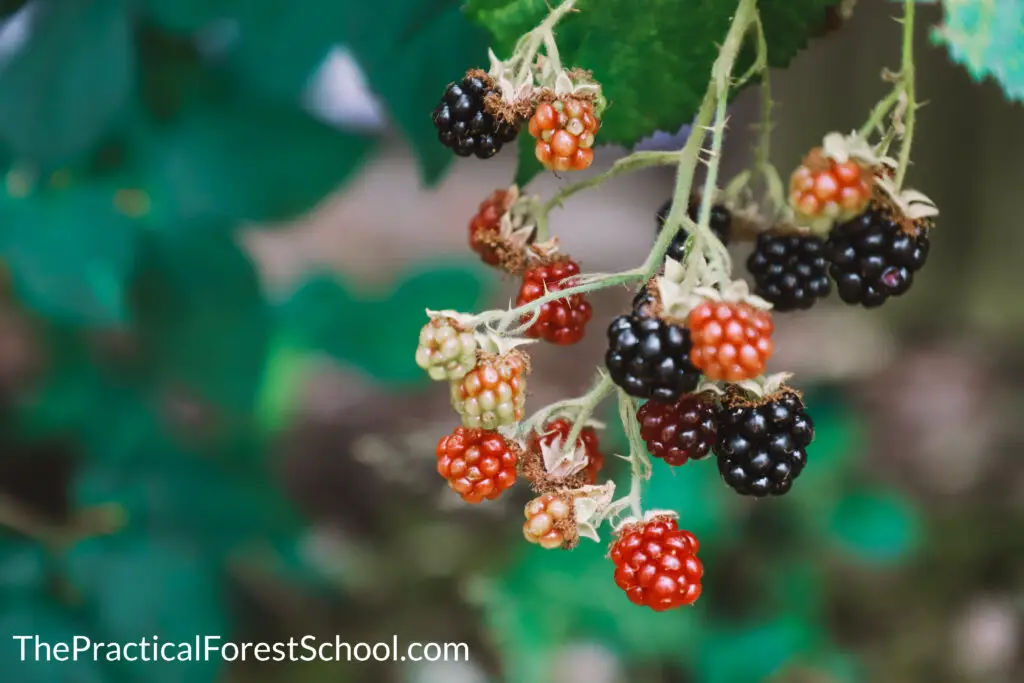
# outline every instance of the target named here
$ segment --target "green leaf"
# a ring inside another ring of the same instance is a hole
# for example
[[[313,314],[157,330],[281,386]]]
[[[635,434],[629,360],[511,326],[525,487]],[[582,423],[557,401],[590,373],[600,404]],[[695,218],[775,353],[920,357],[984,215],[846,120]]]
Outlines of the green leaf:
[[[237,9],[241,35],[228,60],[241,82],[294,102],[309,84],[310,77],[332,46],[339,45],[349,49],[368,78],[371,89],[381,98],[391,118],[405,134],[416,155],[424,182],[435,183],[453,157],[450,151],[439,143],[430,116],[449,82],[460,79],[468,68],[487,65],[487,44],[485,33],[466,19],[460,10],[461,0],[391,0],[387,3],[323,2],[309,3],[298,13],[289,0],[275,0],[269,3],[242,2]]]
[[[225,598],[220,574],[204,557],[188,547],[159,537],[114,536],[83,541],[70,550],[65,558],[67,578],[85,601],[93,623],[95,640],[110,643],[139,642],[143,637],[151,641],[157,635],[162,642],[194,643],[197,635],[216,635],[226,639],[229,635],[228,619],[224,609]],[[124,661],[108,665],[111,669],[136,681],[150,683],[213,683],[223,670],[223,661],[218,657],[197,661],[164,663]]]
[[[4,634],[4,641],[0,646],[0,670],[6,680],[22,683],[112,683],[105,666],[87,657],[79,657],[77,662],[71,660],[69,651],[67,661],[62,662],[52,658],[47,662],[44,652],[40,660],[35,658],[34,644],[32,639],[24,641],[25,657],[22,657],[22,640],[14,640],[13,636],[38,636],[42,643],[73,643],[76,636],[87,635],[83,624],[66,610],[44,599],[35,600],[22,597],[5,603],[0,615],[0,633]]]
[[[518,154],[518,160],[517,169],[514,181],[516,185],[522,188],[526,187],[532,179],[545,170],[536,157],[535,151],[536,139],[529,135],[520,135],[516,143]]]
[[[1024,3],[1014,0],[943,0],[944,22],[933,33],[933,42],[946,45],[953,59],[965,67],[974,79],[980,81],[989,77],[996,79],[1009,99],[1024,102]]]
[[[48,571],[48,557],[44,547],[32,540],[19,538],[0,537],[0,596],[23,595],[34,593],[43,593],[47,585]]]
[[[29,15],[28,38],[7,60],[0,71],[0,139],[19,155],[43,162],[57,161],[86,152],[117,123],[124,112],[132,88],[135,67],[131,28],[123,0],[93,0],[89,2],[67,2],[63,0],[36,0]]]
[[[116,185],[104,182],[83,182],[62,190],[45,190],[23,197],[0,196],[0,256],[9,268],[19,300],[45,317],[77,325],[100,325],[123,322],[126,316],[124,293],[125,284],[133,267],[138,224],[115,207]]]
[[[593,70],[610,104],[604,116],[598,142],[631,146],[657,131],[676,131],[693,119],[709,80],[711,67],[728,29],[736,3],[719,0],[692,0],[683,4],[675,0],[652,0],[639,9],[635,0],[610,0],[579,3],[579,11],[564,18],[556,30],[562,64]],[[825,10],[837,0],[764,0],[759,5],[769,45],[769,58],[772,66],[784,67],[825,20]],[[516,40],[539,23],[549,11],[546,0],[469,0],[466,7],[470,17],[490,30],[495,51],[502,58],[509,56]]]
[[[874,563],[888,563],[901,560],[914,549],[921,537],[920,521],[916,512],[907,499],[895,492],[861,490],[852,492],[838,502],[830,518],[830,528],[840,546],[864,561]]]
[[[240,248],[232,234],[216,223],[193,222],[171,233],[150,232],[143,244],[133,300],[143,354],[154,362],[156,375],[169,383],[198,393],[201,398],[231,410],[246,413],[252,409],[261,381],[272,325],[270,312],[263,298],[259,278],[251,259]]]
[[[414,359],[419,330],[426,321],[425,309],[471,311],[477,310],[487,298],[488,289],[485,271],[476,261],[462,264],[420,264],[415,271],[403,274],[390,292],[353,292],[347,284],[325,276],[313,278],[302,286],[283,307],[281,327],[297,347],[325,351],[341,362],[356,366],[378,381],[402,384],[424,380],[424,375]],[[380,321],[387,321],[386,333],[381,332]]]
[[[371,138],[344,132],[316,120],[296,106],[235,95],[188,100],[184,109],[168,124],[154,124],[139,140],[145,180],[158,213],[169,222],[182,219],[213,218],[235,221],[272,221],[292,218],[309,210],[344,183],[361,167],[376,142]]]

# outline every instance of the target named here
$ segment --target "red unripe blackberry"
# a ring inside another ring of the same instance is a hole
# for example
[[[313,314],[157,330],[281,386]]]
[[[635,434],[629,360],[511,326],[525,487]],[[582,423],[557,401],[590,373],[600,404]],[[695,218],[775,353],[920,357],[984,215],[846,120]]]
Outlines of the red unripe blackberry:
[[[687,329],[660,319],[634,312],[614,319],[608,329],[609,346],[604,360],[613,381],[631,396],[670,403],[697,387],[701,374],[690,361],[691,345],[690,333]]]
[[[558,345],[569,345],[580,341],[585,333],[585,327],[592,315],[592,306],[582,294],[574,294],[566,298],[547,302],[541,306],[540,312],[535,321],[525,332],[526,336],[533,338],[539,338]],[[580,268],[574,261],[567,259],[539,265],[527,270],[524,274],[516,305],[521,306],[537,299],[549,292],[555,292],[562,288],[562,281],[566,278],[580,274]],[[524,316],[524,322],[529,320],[532,316]]]
[[[791,176],[789,202],[796,215],[801,221],[813,223],[822,219],[845,220],[863,211],[871,199],[874,182],[875,169],[852,158],[841,162],[826,156],[822,148],[814,148]]]
[[[477,212],[471,220],[469,227],[469,243],[472,250],[477,253],[486,264],[493,266],[499,265],[501,258],[495,238],[499,235],[501,218],[507,209],[508,190],[495,190],[495,191],[480,204]]]
[[[838,224],[833,228],[825,247],[825,254],[831,263],[830,274],[836,282],[838,294],[844,302],[869,308],[880,306],[890,297],[904,294],[912,285],[915,273],[923,267],[926,261],[930,244],[926,230],[918,228],[906,229],[881,207],[873,206],[848,222]]]
[[[676,519],[662,517],[626,526],[611,547],[610,556],[615,566],[614,580],[617,586],[626,592],[628,599],[635,604],[648,606],[656,611],[663,611],[694,603],[700,597],[703,566],[696,556],[700,545],[691,532],[679,530]]]
[[[601,451],[597,432],[594,428],[585,426],[581,431],[577,441],[577,447],[582,446],[587,457],[587,464],[584,484],[596,484],[599,473],[603,467],[605,457]],[[557,441],[564,445],[569,436],[573,426],[572,422],[565,418],[558,418],[546,423],[541,429],[539,434],[535,431],[530,434],[527,441],[527,449],[532,452],[540,452],[540,443],[551,446]]]
[[[546,169],[558,171],[584,170],[592,164],[594,157],[593,147],[600,122],[592,100],[569,96],[550,102],[539,103],[528,123],[528,131],[536,139],[535,156]]]
[[[824,255],[824,240],[815,235],[794,233],[780,234],[766,232],[758,235],[756,246],[747,261],[747,268],[754,277],[757,295],[772,303],[777,311],[807,310],[820,298],[827,296],[831,290],[831,281],[828,274],[829,264]]]
[[[716,439],[715,407],[701,395],[684,395],[671,405],[648,400],[637,412],[641,434],[651,455],[661,459],[671,466],[681,466],[689,460],[700,460],[709,456]]]
[[[789,390],[784,391],[756,402],[729,403],[728,398],[717,414],[718,436],[715,451],[718,457],[718,468],[725,482],[740,494],[758,497],[787,494],[807,463],[806,449],[814,437],[813,424],[799,395]]]
[[[495,499],[515,483],[520,453],[518,447],[498,433],[493,431],[460,427],[455,428],[452,434],[442,437],[436,448],[437,470],[466,502],[475,504],[487,499]]]
[[[732,214],[724,204],[713,204],[709,220],[709,226],[712,231],[724,245],[728,245],[731,237]],[[666,253],[667,257],[680,262],[684,261],[685,251],[685,244],[689,234],[684,228],[674,236]],[[664,224],[672,205],[672,200],[668,199],[662,206],[656,215],[658,234],[664,228]],[[700,203],[696,197],[691,197],[688,207],[687,214],[692,221],[697,222],[699,217]]]
[[[484,159],[494,156],[505,143],[513,142],[519,132],[516,127],[497,119],[485,110],[485,98],[490,94],[498,92],[490,78],[480,72],[468,75],[459,83],[453,83],[448,86],[440,102],[433,112],[432,117],[440,142],[460,156],[465,157],[472,155]]]

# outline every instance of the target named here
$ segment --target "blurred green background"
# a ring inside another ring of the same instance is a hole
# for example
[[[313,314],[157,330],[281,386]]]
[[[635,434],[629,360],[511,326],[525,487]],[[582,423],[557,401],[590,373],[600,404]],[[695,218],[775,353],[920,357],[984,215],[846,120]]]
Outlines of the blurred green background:
[[[819,429],[808,468],[786,500],[750,503],[730,494],[709,462],[656,472],[645,505],[672,508],[701,540],[706,590],[696,608],[659,615],[632,606],[615,586],[603,546],[587,543],[572,553],[550,553],[521,541],[523,486],[501,501],[466,509],[434,473],[433,445],[455,425],[444,387],[426,385],[412,355],[424,308],[472,310],[505,305],[516,286],[485,271],[466,249],[468,219],[491,190],[533,176],[510,149],[492,161],[457,161],[436,142],[428,115],[447,82],[486,59],[487,33],[450,0],[392,0],[374,5],[322,0],[17,0],[3,2],[0,35],[0,260],[4,265],[0,336],[0,679],[14,683],[379,683],[759,683],[763,681],[859,683],[1012,683],[1024,680],[1024,427],[1024,305],[1024,232],[1018,230],[1024,114],[993,81],[976,82],[931,38],[944,13],[937,4],[920,8],[919,91],[925,100],[910,181],[942,207],[929,264],[910,294],[873,313],[830,305],[779,319],[773,370],[794,370]],[[778,119],[773,157],[785,174],[826,131],[855,129],[884,90],[880,70],[898,64],[897,4],[859,1],[852,19],[825,32],[827,0],[764,1],[780,68],[809,35],[816,36],[787,69],[772,72]],[[689,121],[732,3],[707,0],[608,1],[587,27],[586,9],[567,23],[564,56],[605,60],[654,34],[644,58],[668,65],[655,81],[609,64],[609,140],[623,143]],[[14,633],[59,640],[81,633],[103,642],[216,634],[238,641],[274,641],[309,633],[358,641],[467,642],[470,663],[235,664],[21,663]],[[643,259],[673,178],[651,169],[572,198],[551,224],[587,271],[623,270]],[[946,2],[954,50],[978,77],[1004,57],[1003,87],[1017,97],[1024,2]],[[580,393],[603,355],[603,323],[629,303],[628,291],[595,296],[595,323],[579,349],[536,348],[529,409]],[[504,46],[546,10],[541,0],[474,0],[472,12]],[[737,173],[747,163],[758,93],[746,92],[733,104],[724,170]],[[610,412],[604,452],[620,452],[623,438]],[[545,196],[570,180],[544,175],[528,187]],[[590,172],[605,170],[625,150],[607,145]],[[678,147],[680,135],[660,134],[641,142],[647,148]],[[609,476],[627,476],[620,462],[608,457]]]

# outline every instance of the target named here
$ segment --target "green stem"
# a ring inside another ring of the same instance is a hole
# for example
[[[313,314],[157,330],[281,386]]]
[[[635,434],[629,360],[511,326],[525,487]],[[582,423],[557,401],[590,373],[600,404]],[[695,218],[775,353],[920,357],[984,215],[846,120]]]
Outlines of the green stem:
[[[904,90],[903,78],[905,78],[905,74],[901,74],[901,79],[894,88],[892,92],[876,104],[871,113],[867,122],[858,131],[859,136],[866,139],[874,132],[882,128],[884,119],[896,106]]]
[[[528,41],[522,44],[517,45],[517,49],[511,59],[519,62],[519,67],[516,73],[516,83],[523,81],[531,68],[541,45],[546,43],[545,38],[553,38],[553,31],[558,22],[568,13],[572,11],[575,0],[565,0],[557,8],[553,9],[541,23],[528,34]],[[549,58],[557,61],[559,59],[556,47],[554,55],[549,54]]]
[[[662,165],[674,165],[679,163],[680,155],[678,151],[665,152],[651,151],[642,151],[633,153],[616,161],[609,169],[600,174],[579,182],[567,186],[561,190],[544,205],[542,211],[545,214],[562,205],[566,199],[583,190],[597,186],[619,175],[650,167]]]
[[[910,157],[916,120],[915,77],[914,55],[913,50],[914,44],[915,0],[905,0],[905,5],[903,21],[903,36],[901,70],[902,81],[907,100],[907,105],[904,134],[901,143],[898,168],[895,183],[897,189],[901,189],[910,163]]]
[[[586,422],[591,416],[596,408],[605,397],[616,388],[609,375],[601,373],[600,377],[591,390],[581,397],[577,413],[574,418],[572,427],[564,445],[566,452],[574,449]]]
[[[631,484],[629,493],[626,500],[633,516],[639,518],[643,516],[641,496],[643,482],[650,477],[651,467],[645,444],[640,434],[636,408],[635,400],[619,388],[618,397],[620,418],[628,441],[629,449],[630,474]]]

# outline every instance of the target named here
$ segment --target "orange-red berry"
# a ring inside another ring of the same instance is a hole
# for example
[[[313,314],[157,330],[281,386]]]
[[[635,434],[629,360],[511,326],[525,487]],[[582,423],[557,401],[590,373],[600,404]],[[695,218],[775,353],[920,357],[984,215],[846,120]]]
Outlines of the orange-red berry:
[[[475,504],[487,499],[495,499],[516,482],[520,450],[497,432],[486,430],[457,427],[452,434],[442,437],[436,448],[437,470],[466,502]]]
[[[694,603],[701,594],[702,565],[696,556],[699,546],[694,534],[679,529],[675,518],[656,518],[650,521],[639,523],[625,527],[611,547],[610,556],[615,566],[614,581],[634,604],[647,606],[658,612]]]
[[[770,313],[744,303],[734,303],[705,301],[691,311],[688,320],[693,346],[690,358],[692,364],[711,380],[739,381],[754,378],[764,373],[767,361],[773,350],[771,335],[774,328]]]
[[[562,496],[552,493],[548,493],[531,500],[525,507],[524,512],[526,520],[523,525],[523,535],[529,542],[537,544],[546,549],[555,549],[565,546],[567,539],[564,529],[566,524],[572,524],[571,517],[573,512],[571,504]]]
[[[563,299],[559,299],[543,304],[534,322],[525,332],[528,337],[539,338],[558,345],[568,345],[580,341],[585,333],[585,327],[592,315],[592,306],[582,294],[575,294]],[[517,307],[538,299],[548,292],[555,292],[562,288],[562,282],[567,278],[579,274],[580,270],[578,264],[571,260],[562,260],[537,266],[524,273],[523,280],[517,299]],[[525,316],[524,321],[529,320],[532,316]]]
[[[799,218],[809,221],[820,219],[846,220],[862,212],[867,206],[871,198],[875,172],[852,159],[844,162],[837,162],[824,156],[819,148],[810,153],[804,163],[793,172],[790,181],[790,203]]]
[[[584,170],[592,164],[594,159],[593,146],[600,123],[591,100],[572,97],[568,97],[552,102],[543,102],[538,104],[528,124],[529,133],[536,139],[535,154],[539,162],[548,169],[557,171]]]

